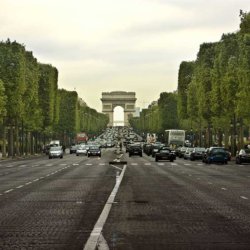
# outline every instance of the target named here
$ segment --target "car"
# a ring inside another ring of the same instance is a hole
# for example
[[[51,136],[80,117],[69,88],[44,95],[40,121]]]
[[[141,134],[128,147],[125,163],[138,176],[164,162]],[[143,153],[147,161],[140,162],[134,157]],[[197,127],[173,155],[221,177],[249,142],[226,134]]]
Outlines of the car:
[[[155,157],[155,155],[159,150],[160,148],[164,146],[164,144],[160,143],[157,143],[153,144],[151,152],[151,156],[154,157]]]
[[[197,160],[202,160],[203,156],[204,152],[205,154],[206,149],[202,147],[195,147],[191,153],[190,156],[190,160],[193,161],[199,159]]]
[[[76,153],[77,147],[77,145],[71,145],[70,148],[70,154],[75,153]]]
[[[88,157],[93,156],[97,156],[101,157],[101,150],[99,146],[95,145],[90,145],[89,148],[87,155]]]
[[[170,160],[168,161],[173,162],[175,158],[175,156],[171,149],[167,147],[162,147],[158,150],[159,151],[155,153],[155,161],[158,162],[160,160]]]
[[[77,148],[76,152],[76,156],[83,155],[87,155],[89,147],[86,145],[79,145]]]
[[[130,144],[130,146],[128,150],[129,154],[129,158],[130,157],[133,155],[140,155],[138,156],[142,157],[142,148],[140,144]]]
[[[236,164],[249,163],[250,163],[250,149],[246,148],[248,149],[241,149],[241,150],[236,152]]]
[[[220,147],[211,147],[207,149],[203,155],[203,157],[202,161],[208,164],[213,163],[218,163],[227,164],[228,162],[228,157],[227,153],[224,148]]]
[[[49,159],[56,158],[63,158],[63,150],[61,146],[57,146],[53,147],[50,147],[49,154]]]
[[[187,160],[185,159],[190,159],[191,153],[193,152],[194,148],[188,147],[190,148],[187,148],[183,156],[184,159]]]
[[[187,147],[182,147],[179,149],[178,156],[180,158],[182,158],[183,157],[185,152],[186,152]]]

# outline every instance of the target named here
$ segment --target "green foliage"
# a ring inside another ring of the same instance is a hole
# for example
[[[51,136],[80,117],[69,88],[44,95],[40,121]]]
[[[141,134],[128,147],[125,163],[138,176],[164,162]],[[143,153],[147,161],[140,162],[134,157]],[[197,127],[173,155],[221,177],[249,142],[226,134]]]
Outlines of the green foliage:
[[[7,98],[6,98],[4,85],[1,79],[0,80],[0,120],[2,120],[2,119],[6,114],[6,102]]]

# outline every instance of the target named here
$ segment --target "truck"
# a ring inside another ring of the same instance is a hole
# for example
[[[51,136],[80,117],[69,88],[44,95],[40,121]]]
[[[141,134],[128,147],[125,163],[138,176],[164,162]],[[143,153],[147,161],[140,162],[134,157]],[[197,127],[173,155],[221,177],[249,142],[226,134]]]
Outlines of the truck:
[[[79,133],[76,134],[75,142],[76,144],[87,143],[88,139],[87,133],[83,132]]]

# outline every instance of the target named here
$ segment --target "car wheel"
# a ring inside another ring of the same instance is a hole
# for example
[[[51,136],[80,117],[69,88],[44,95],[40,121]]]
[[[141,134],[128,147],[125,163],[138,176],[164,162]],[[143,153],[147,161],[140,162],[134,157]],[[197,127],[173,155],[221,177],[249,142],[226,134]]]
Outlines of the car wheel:
[[[227,159],[224,163],[224,164],[228,164],[228,163]]]

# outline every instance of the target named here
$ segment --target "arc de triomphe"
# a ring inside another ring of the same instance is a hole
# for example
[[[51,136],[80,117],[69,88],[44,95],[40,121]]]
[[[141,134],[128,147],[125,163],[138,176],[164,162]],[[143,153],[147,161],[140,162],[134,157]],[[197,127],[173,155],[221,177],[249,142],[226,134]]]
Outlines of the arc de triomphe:
[[[114,110],[115,107],[120,106],[124,109],[124,126],[129,126],[129,117],[134,115],[135,109],[135,103],[136,101],[135,92],[115,91],[111,92],[104,92],[103,91],[101,100],[102,102],[102,112],[108,115],[109,119],[109,123],[108,126],[113,126],[114,120],[113,116]]]

